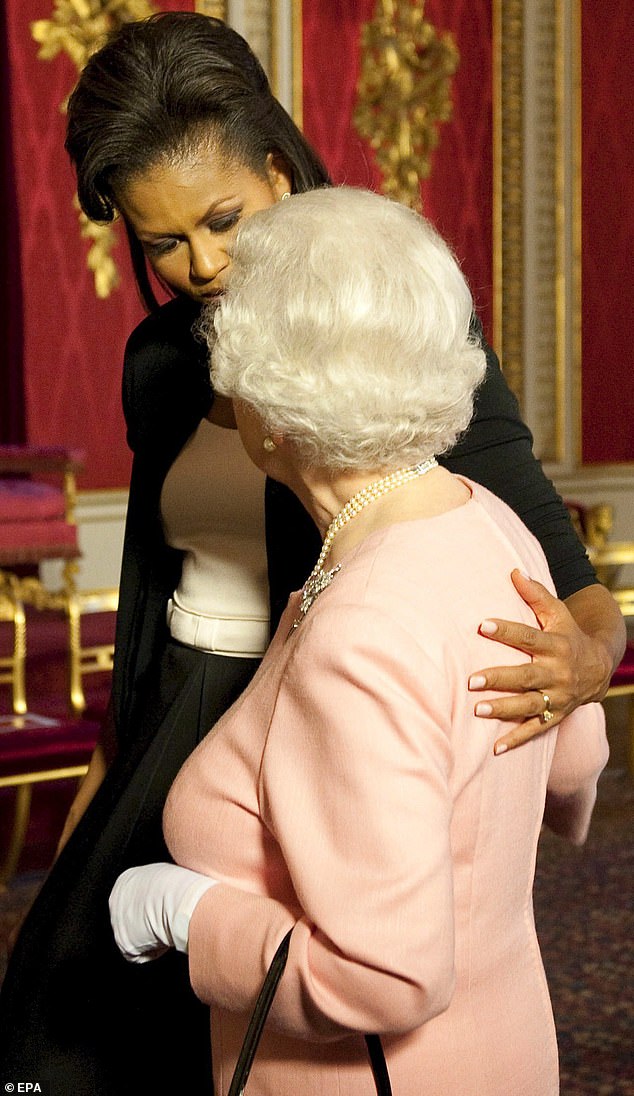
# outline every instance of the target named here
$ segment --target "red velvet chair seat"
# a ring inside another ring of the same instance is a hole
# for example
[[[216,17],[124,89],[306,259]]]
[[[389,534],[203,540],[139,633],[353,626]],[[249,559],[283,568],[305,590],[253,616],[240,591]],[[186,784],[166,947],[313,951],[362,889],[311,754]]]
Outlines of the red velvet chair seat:
[[[11,684],[13,711],[21,715],[27,711],[25,680],[27,635],[24,605],[31,605],[38,610],[62,610],[67,618],[69,649],[69,687],[71,706],[78,713],[85,707],[81,678],[83,668],[79,621],[80,609],[76,583],[77,559],[81,556],[74,513],[76,493],[76,475],[83,469],[83,455],[80,451],[59,446],[0,445],[0,611],[3,620],[12,620],[14,633],[13,652],[9,655],[0,654],[0,684]],[[61,582],[58,589],[51,591],[40,573],[40,564],[48,559],[61,562]]]
[[[38,564],[42,559],[77,558],[79,554],[76,526],[68,522],[66,514],[66,499],[62,489],[43,482],[16,477],[0,478],[0,565]]]
[[[24,717],[27,727],[0,727],[0,778],[25,773],[35,773],[64,766],[73,766],[88,763],[95,745],[98,728],[95,723],[84,721],[61,723],[56,722],[51,726],[28,727],[29,716]],[[17,721],[21,717],[12,717]]]
[[[12,473],[31,474],[36,465],[39,471],[57,471],[62,464],[70,462],[75,465],[78,472],[83,465],[85,455],[83,450],[61,446],[24,445],[18,444],[1,444],[0,449],[0,467],[4,470]]]
[[[22,521],[64,519],[66,506],[64,494],[60,489],[48,484],[16,477],[12,479],[8,478],[0,480],[0,521],[13,523]]]
[[[77,527],[63,520],[4,521],[0,519],[0,565],[12,566],[22,564],[37,563],[44,559],[70,559],[79,557]]]

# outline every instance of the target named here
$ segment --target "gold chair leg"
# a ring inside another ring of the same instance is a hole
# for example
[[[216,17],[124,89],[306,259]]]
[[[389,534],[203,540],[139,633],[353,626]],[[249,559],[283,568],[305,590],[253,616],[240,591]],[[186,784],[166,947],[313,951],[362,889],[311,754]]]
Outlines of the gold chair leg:
[[[628,729],[629,733],[628,740],[628,765],[630,774],[634,779],[634,696],[628,697]]]
[[[74,576],[77,569],[76,561],[68,561],[64,568],[64,584],[69,634],[69,679],[71,708],[75,714],[80,715],[85,709],[86,705],[85,696],[83,691],[81,667],[81,619],[80,604],[76,589]]]
[[[23,715],[27,710],[25,680],[26,642],[26,620],[19,579],[14,573],[0,571],[0,619],[13,623],[13,651],[11,656],[0,658],[1,675],[0,680],[2,684],[10,684],[12,691],[12,706],[14,714]]]
[[[12,831],[6,856],[0,870],[0,889],[4,889],[15,873],[18,866],[25,840],[29,822],[32,796],[32,784],[26,783],[16,788],[16,798]]]
[[[14,612],[14,645],[13,668],[12,699],[13,709],[16,714],[25,714],[27,710],[25,679],[26,647],[26,621],[24,609],[22,602],[16,598]]]

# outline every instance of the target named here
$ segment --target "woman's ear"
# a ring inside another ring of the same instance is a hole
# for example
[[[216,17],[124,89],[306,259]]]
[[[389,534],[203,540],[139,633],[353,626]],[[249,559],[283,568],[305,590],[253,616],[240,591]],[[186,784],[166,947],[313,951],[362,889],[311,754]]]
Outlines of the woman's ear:
[[[284,158],[279,153],[269,153],[267,157],[267,163],[266,167],[268,179],[277,200],[281,200],[284,194],[290,194],[292,191],[292,174]]]

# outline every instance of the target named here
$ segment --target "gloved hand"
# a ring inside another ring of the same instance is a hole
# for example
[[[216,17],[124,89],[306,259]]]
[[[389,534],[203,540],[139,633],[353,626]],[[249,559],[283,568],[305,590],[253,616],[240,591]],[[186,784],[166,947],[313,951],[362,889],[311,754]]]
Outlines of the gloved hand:
[[[170,863],[155,863],[131,868],[121,874],[114,885],[109,901],[111,921],[117,946],[127,960],[138,963],[147,962],[161,955],[172,947],[184,953],[188,950],[189,923],[195,907],[202,896],[216,881],[200,873]]]

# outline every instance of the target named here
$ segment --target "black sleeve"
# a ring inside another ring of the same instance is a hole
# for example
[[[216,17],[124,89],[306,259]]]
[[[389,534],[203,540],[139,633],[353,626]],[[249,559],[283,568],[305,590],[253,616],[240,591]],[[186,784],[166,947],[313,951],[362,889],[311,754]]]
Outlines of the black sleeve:
[[[160,494],[167,471],[185,442],[211,407],[212,398],[206,349],[191,331],[198,309],[191,302],[176,299],[143,321],[131,335],[126,346],[123,381],[123,406],[133,458],[122,558],[112,687],[115,719],[120,744],[135,735],[134,706],[167,634],[165,606],[179,579],[183,554],[165,544],[160,513]]]
[[[485,378],[477,393],[473,419],[469,427],[452,450],[441,461],[450,471],[465,475],[489,489],[510,506],[540,542],[547,559],[558,594],[562,599],[597,581],[595,573],[575,532],[564,504],[533,453],[531,433],[521,418],[517,401],[507,385],[494,352],[483,342],[487,357],[487,369]]]
[[[209,410],[213,399],[210,381],[207,346],[195,334],[194,327],[199,315],[199,306],[186,299],[176,298],[143,320],[129,337],[125,350],[122,395],[128,435],[128,443],[133,452],[154,453],[168,468],[185,441]]]

